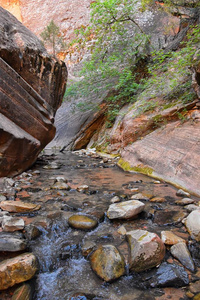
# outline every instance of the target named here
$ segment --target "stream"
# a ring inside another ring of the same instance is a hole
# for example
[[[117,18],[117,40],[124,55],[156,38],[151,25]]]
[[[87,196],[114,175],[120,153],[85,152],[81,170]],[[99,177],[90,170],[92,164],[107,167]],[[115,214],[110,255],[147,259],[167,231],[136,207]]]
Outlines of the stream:
[[[129,271],[129,250],[125,235],[122,233],[124,228],[128,231],[135,229],[142,229],[156,233],[160,236],[161,230],[169,230],[186,240],[189,240],[190,248],[196,266],[195,273],[188,271],[191,281],[199,280],[200,268],[200,263],[195,246],[181,220],[188,214],[185,208],[176,204],[175,201],[182,199],[176,195],[177,189],[164,182],[160,182],[141,174],[125,172],[117,166],[117,158],[102,158],[94,152],[88,152],[84,149],[75,153],[67,152],[53,152],[47,151],[40,156],[31,170],[17,177],[19,190],[15,197],[19,197],[41,205],[41,209],[37,212],[17,214],[25,220],[26,225],[31,224],[37,225],[42,235],[30,241],[28,250],[34,253],[38,258],[40,269],[32,282],[34,286],[34,300],[103,300],[166,299],[188,299],[189,287],[160,287],[150,288],[145,283],[150,273],[147,271],[140,274]],[[88,256],[88,249],[100,245],[112,244],[116,246],[124,257],[126,265],[126,274],[113,282],[107,283],[98,277],[91,268]],[[132,195],[141,192],[144,197],[141,201],[146,205],[144,211],[135,218],[127,220],[109,220],[105,214],[114,196],[118,196],[121,201],[129,200]],[[93,217],[98,221],[98,226],[94,229],[86,231],[69,227],[68,218],[74,214],[81,214]],[[69,189],[55,188],[56,178],[67,178]],[[176,261],[167,250],[164,261],[171,262]],[[83,190],[79,188],[84,185],[88,185]],[[156,202],[149,200],[158,197]],[[192,197],[196,203],[199,199]]]

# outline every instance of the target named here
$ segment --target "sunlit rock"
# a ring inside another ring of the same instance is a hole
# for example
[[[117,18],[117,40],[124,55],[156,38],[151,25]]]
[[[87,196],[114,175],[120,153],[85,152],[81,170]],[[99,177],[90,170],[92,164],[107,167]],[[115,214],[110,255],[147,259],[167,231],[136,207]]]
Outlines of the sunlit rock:
[[[130,201],[126,201],[113,204],[110,205],[108,211],[107,210],[107,215],[109,219],[127,219],[135,216],[144,210],[145,204],[139,201],[135,200],[128,200]]]
[[[153,233],[143,230],[134,230],[126,233],[126,237],[127,236],[130,249],[130,268],[132,271],[139,272],[147,270],[156,266],[160,264],[162,261],[165,255],[165,248],[164,244],[157,234]]]
[[[10,259],[5,260],[0,263],[0,290],[4,290],[15,285],[15,284],[26,281],[32,278],[35,274],[38,268],[36,257],[31,253],[25,253]]]
[[[90,257],[90,261],[92,269],[93,269],[98,276],[107,282],[113,281],[114,280],[122,276],[125,272],[125,264],[124,259],[120,253],[115,246],[111,245],[103,245],[105,246],[101,246],[95,251],[94,251]]]

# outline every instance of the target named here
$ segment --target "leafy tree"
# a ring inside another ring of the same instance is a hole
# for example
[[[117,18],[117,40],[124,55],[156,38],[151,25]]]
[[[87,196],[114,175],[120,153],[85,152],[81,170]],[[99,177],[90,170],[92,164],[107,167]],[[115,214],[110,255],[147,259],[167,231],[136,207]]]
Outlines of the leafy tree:
[[[141,87],[140,75],[137,71],[137,66],[145,61],[146,57],[147,47],[150,42],[149,38],[140,26],[138,21],[139,15],[139,11],[142,7],[141,2],[137,0],[97,0],[91,3],[91,14],[90,25],[86,28],[82,27],[76,31],[77,37],[73,43],[78,50],[84,48],[89,54],[89,59],[85,62],[81,72],[83,79],[74,85],[69,87],[66,93],[66,98],[68,99],[75,95],[79,94],[79,97],[95,93],[97,98],[102,92],[102,90],[108,90],[112,89],[113,93],[108,99],[111,110],[116,111],[116,107],[120,107],[125,102],[134,101],[134,95]]]
[[[52,52],[55,57],[56,54],[56,49],[59,45],[60,48],[64,47],[64,43],[62,35],[59,28],[54,22],[52,19],[51,22],[46,26],[44,30],[40,35],[44,43],[44,44],[48,45],[52,48]]]

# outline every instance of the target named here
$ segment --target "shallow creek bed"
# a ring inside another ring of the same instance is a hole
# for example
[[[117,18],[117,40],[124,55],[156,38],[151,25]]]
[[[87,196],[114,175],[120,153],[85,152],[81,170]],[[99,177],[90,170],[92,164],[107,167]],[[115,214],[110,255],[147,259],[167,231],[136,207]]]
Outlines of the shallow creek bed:
[[[39,157],[32,169],[12,179],[2,178],[0,182],[0,225],[0,300],[26,300],[95,300],[174,299],[200,299],[200,214],[199,199],[173,187],[164,182],[157,181],[141,174],[124,172],[116,164],[118,158],[101,157],[93,151],[80,150],[75,153],[68,152],[58,153],[45,153]]]

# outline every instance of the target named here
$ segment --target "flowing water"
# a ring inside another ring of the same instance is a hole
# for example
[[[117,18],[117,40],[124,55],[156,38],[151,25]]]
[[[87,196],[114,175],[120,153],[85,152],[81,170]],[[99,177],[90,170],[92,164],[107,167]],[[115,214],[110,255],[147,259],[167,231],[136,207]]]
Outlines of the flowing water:
[[[40,174],[36,172],[29,180],[19,183],[28,194],[26,198],[31,197],[32,201],[43,206],[39,212],[28,216],[23,216],[27,224],[36,222],[42,233],[40,237],[30,242],[30,251],[34,252],[39,260],[40,270],[35,279],[35,300],[70,300],[105,299],[109,300],[158,299],[188,299],[185,293],[185,288],[155,288],[149,289],[141,282],[139,274],[129,272],[129,252],[126,237],[118,232],[122,225],[128,230],[138,229],[146,229],[159,234],[163,230],[171,230],[186,239],[190,237],[181,222],[185,212],[184,208],[176,205],[174,200],[181,199],[176,196],[177,189],[163,182],[157,182],[153,179],[140,174],[124,172],[116,165],[115,160],[103,162],[101,158],[64,152],[62,153],[46,154],[40,157],[32,168],[32,172],[39,170]],[[83,255],[83,249],[92,244],[96,245],[105,244],[114,244],[125,257],[127,274],[112,283],[106,283],[102,280],[92,271],[88,257]],[[106,212],[114,195],[118,195],[122,201],[130,198],[130,196],[139,192],[149,198],[156,197],[163,197],[166,201],[162,203],[154,203],[146,200],[142,200],[145,204],[145,211],[136,219],[120,221],[110,221],[106,216]],[[95,217],[98,221],[98,226],[94,230],[86,231],[74,229],[69,226],[67,220],[74,213],[86,214]],[[57,176],[65,176],[71,188],[69,191],[51,189]],[[78,192],[77,187],[84,184],[89,186],[89,191],[83,192]],[[170,259],[167,253],[165,260]],[[51,168],[46,167],[52,162]]]

